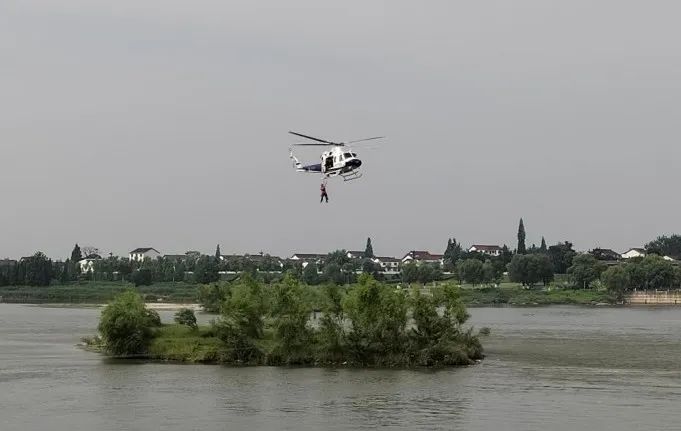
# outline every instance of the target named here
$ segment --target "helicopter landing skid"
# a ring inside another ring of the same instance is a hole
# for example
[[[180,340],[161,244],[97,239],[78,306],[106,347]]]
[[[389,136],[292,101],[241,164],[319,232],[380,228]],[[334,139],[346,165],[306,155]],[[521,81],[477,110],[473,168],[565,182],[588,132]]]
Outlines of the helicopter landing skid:
[[[350,181],[358,179],[362,177],[362,173],[357,171],[353,171],[348,173],[342,174],[338,174],[343,178],[344,182]]]

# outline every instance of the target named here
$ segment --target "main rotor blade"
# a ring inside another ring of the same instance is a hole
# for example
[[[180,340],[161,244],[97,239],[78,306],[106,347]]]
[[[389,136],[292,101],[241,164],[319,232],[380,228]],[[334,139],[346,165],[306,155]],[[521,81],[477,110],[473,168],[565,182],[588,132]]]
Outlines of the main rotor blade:
[[[291,131],[289,131],[289,133],[295,135],[305,138],[320,142],[331,145],[339,145],[336,143],[321,139],[306,135]]]
[[[326,147],[336,145],[334,144],[316,143],[295,143],[294,146],[321,146]]]
[[[374,137],[361,139],[357,140],[349,141],[348,144],[351,144],[366,141],[374,140],[378,139],[382,139],[386,138],[383,136],[379,136],[381,137]]]

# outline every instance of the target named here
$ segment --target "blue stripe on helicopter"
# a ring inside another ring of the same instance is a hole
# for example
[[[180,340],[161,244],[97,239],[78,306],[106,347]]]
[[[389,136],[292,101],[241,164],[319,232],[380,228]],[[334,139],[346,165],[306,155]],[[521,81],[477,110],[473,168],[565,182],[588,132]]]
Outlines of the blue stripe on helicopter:
[[[320,164],[316,164],[312,165],[304,166],[304,168],[306,171],[315,172],[320,172],[321,174],[322,169],[322,165]]]

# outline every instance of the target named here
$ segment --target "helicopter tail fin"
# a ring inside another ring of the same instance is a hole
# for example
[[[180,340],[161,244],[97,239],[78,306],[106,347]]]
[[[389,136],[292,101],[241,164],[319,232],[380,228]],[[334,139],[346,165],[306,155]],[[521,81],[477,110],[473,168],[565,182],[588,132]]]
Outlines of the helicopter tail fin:
[[[298,159],[294,156],[293,151],[294,150],[290,149],[290,158],[293,162],[294,166],[297,170],[303,170],[304,168],[303,166]]]

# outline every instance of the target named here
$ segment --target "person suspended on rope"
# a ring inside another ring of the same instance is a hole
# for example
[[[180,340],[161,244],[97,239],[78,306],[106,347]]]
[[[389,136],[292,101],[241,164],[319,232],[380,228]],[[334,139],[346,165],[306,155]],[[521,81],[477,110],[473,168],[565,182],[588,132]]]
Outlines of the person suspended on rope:
[[[320,203],[322,203],[326,198],[326,203],[328,203],[329,199],[326,189],[326,181],[323,181],[321,184],[320,188],[321,194]]]

